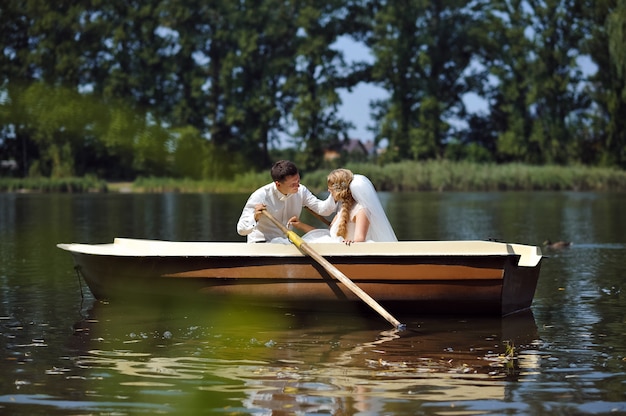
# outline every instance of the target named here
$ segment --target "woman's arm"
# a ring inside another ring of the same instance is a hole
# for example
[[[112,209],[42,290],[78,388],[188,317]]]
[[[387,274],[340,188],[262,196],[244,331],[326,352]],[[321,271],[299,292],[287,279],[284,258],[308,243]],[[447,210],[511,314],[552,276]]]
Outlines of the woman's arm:
[[[355,221],[355,225],[354,242],[366,242],[367,234],[369,229],[370,223],[367,215],[365,209],[360,209],[354,217]]]

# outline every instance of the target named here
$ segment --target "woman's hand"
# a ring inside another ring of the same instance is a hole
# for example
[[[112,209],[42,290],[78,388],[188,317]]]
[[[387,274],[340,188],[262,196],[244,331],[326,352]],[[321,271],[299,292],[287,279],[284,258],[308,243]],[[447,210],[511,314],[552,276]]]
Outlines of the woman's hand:
[[[299,220],[297,216],[294,216],[290,218],[286,225],[287,225],[287,228],[291,229],[292,227],[296,227],[297,229],[297,224],[299,224]]]

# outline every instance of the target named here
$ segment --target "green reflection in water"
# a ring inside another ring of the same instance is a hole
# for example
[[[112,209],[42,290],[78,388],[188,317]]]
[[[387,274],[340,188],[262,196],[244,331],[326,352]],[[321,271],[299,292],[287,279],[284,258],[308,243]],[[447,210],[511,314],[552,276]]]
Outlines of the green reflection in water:
[[[295,312],[253,307],[229,302],[220,302],[211,305],[167,302],[159,306],[95,304],[88,317],[77,323],[74,340],[82,352],[74,359],[85,380],[89,399],[105,398],[126,403],[159,403],[172,411],[199,414],[210,409],[233,413],[254,411],[348,413],[360,411],[379,412],[395,400],[448,401],[462,402],[478,398],[496,400],[505,396],[505,381],[519,376],[518,358],[505,358],[505,338],[518,345],[532,345],[537,334],[533,314],[507,319],[476,318],[468,320],[436,319],[413,321],[409,331],[381,330],[378,321],[344,314]]]

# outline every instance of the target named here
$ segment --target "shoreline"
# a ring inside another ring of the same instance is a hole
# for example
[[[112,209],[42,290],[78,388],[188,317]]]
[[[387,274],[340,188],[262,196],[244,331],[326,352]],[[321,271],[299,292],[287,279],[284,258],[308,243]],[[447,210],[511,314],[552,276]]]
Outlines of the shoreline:
[[[467,162],[443,161],[403,162],[382,166],[369,163],[354,163],[345,165],[346,168],[366,176],[371,180],[377,190],[383,192],[410,192],[414,191],[457,192],[530,191],[569,191],[626,192],[626,171],[621,169],[583,166],[537,166],[515,163],[498,165]],[[139,177],[133,181],[107,180],[88,175],[84,177],[52,178],[0,178],[0,193],[56,192],[61,193],[99,192],[122,193],[164,193],[169,192],[192,193],[249,193],[270,182],[269,172],[246,172],[229,179],[200,179],[161,177]],[[302,184],[315,193],[324,192],[327,187],[326,179],[331,167],[309,172],[301,172]]]

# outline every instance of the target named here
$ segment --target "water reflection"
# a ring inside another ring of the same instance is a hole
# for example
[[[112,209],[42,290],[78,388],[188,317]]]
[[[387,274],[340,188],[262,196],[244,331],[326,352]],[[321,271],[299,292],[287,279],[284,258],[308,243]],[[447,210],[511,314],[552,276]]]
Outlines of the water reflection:
[[[226,305],[175,305],[167,302],[159,306],[119,305],[95,303],[85,318],[75,324],[75,332],[69,341],[77,353],[75,364],[83,378],[89,382],[89,394],[114,401],[122,390],[129,401],[139,402],[147,389],[153,392],[151,402],[167,400],[170,406],[189,411],[189,403],[206,403],[203,397],[229,396],[228,410],[267,412],[354,414],[363,411],[377,413],[389,408],[396,399],[448,403],[455,403],[457,410],[467,401],[486,400],[502,400],[506,395],[506,382],[518,379],[526,369],[533,367],[534,355],[530,353],[538,341],[535,320],[531,312],[505,318],[466,318],[403,317],[409,329],[404,331],[384,330],[363,317],[318,313],[311,315],[257,308],[244,310]]]

